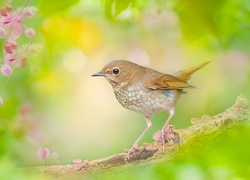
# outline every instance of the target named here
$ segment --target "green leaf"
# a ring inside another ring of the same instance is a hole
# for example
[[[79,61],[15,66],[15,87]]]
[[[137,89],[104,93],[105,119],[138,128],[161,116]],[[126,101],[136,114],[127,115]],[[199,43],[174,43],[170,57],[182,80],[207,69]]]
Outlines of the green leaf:
[[[42,0],[38,1],[38,7],[41,12],[44,16],[49,16],[55,13],[57,13],[61,11],[64,11],[68,9],[79,2],[79,0],[71,0],[55,1],[45,0]]]
[[[114,2],[114,0],[105,0],[104,5],[104,12],[106,17],[110,19],[112,19],[112,6]]]
[[[133,4],[131,3],[135,0],[125,0],[121,1],[117,0],[115,2],[115,12],[114,16],[116,17],[118,15],[123,11],[127,9],[130,4]]]
[[[124,1],[116,0],[105,0],[104,3],[104,10],[105,16],[111,20],[113,20],[121,13],[129,7],[130,4],[131,6],[134,2],[135,4],[135,0],[122,0]]]

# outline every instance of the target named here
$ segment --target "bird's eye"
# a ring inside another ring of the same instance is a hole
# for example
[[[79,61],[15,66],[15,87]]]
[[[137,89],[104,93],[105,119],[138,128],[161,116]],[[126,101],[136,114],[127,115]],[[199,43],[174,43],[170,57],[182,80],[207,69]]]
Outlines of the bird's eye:
[[[119,69],[118,68],[114,68],[113,70],[113,74],[118,74],[119,73]]]

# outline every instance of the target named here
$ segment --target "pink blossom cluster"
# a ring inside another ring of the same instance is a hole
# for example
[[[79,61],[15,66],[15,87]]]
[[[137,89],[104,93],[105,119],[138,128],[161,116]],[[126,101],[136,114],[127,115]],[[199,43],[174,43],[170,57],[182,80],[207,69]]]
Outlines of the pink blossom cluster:
[[[47,161],[50,158],[52,164],[60,164],[59,158],[59,154],[56,152],[49,153],[51,152],[50,151],[48,148],[44,147],[39,147],[39,149],[37,151],[37,156],[39,159]]]
[[[28,55],[37,53],[40,49],[42,45],[36,44],[24,44],[21,46],[17,43],[17,39],[23,35],[23,31],[28,38],[33,38],[36,34],[34,29],[31,27],[26,27],[24,24],[24,19],[33,17],[34,13],[37,11],[36,7],[30,6],[26,6],[30,0],[26,0],[26,4],[24,7],[20,7],[14,10],[11,4],[11,0],[5,0],[5,2],[1,1],[0,8],[0,39],[3,39],[4,41],[2,49],[3,53],[3,57],[0,57],[0,71],[3,76],[11,76],[13,67],[23,67],[27,66],[28,62]],[[0,106],[3,105],[3,100],[0,96]]]
[[[0,61],[1,66],[0,70],[3,75],[6,76],[10,76],[12,73],[12,67],[14,66],[25,67],[27,64],[27,59],[28,55],[32,52],[26,50],[29,49],[27,48],[20,48],[16,41],[23,33],[23,31],[25,31],[25,35],[30,38],[34,37],[35,35],[35,31],[33,28],[24,26],[24,19],[27,18],[31,18],[37,10],[36,7],[31,7],[29,6],[18,8],[14,11],[12,6],[11,5],[11,1],[13,0],[6,0],[5,4],[1,4],[0,11],[0,39],[4,39],[3,50],[3,57]],[[34,49],[33,45],[29,45],[30,47],[29,48],[33,48]],[[27,45],[22,45],[26,47],[28,46]]]
[[[39,147],[37,151],[37,157],[42,160],[45,160],[47,162],[48,159],[50,158],[52,160],[52,164],[60,164],[59,158],[59,154],[56,152],[54,152],[50,153],[50,150],[48,148],[44,147]],[[83,164],[84,166],[88,166],[90,164],[88,160],[84,160],[84,161],[80,158],[75,158],[74,160],[73,158],[73,163],[76,164]]]

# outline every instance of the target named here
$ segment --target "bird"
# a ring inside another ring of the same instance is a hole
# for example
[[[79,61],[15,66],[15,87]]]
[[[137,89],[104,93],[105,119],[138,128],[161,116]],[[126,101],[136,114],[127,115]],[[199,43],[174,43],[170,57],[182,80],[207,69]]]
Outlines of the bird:
[[[119,102],[124,108],[143,114],[145,118],[147,125],[146,129],[142,132],[138,139],[134,143],[133,145],[128,151],[126,156],[128,160],[131,152],[139,147],[138,144],[143,137],[151,127],[152,125],[151,117],[155,114],[159,113],[163,111],[168,111],[169,115],[164,125],[161,130],[161,137],[163,149],[164,150],[165,137],[165,133],[168,128],[168,124],[170,120],[175,114],[175,105],[181,94],[187,93],[183,89],[190,88],[195,88],[187,82],[190,78],[192,74],[203,67],[210,62],[206,62],[196,66],[183,70],[177,72],[172,75],[159,72],[151,68],[142,66],[130,61],[126,60],[115,60],[108,63],[98,72],[91,75],[92,77],[103,76],[111,85],[113,89],[115,96]]]

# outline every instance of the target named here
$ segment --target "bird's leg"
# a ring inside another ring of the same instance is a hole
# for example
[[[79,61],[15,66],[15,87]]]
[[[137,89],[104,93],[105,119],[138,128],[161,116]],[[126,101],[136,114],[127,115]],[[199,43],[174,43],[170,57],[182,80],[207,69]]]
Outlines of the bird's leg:
[[[146,121],[147,125],[147,128],[146,128],[135,142],[132,147],[132,149],[131,147],[127,153],[127,159],[129,159],[129,155],[132,150],[134,149],[138,149],[138,144],[139,142],[150,128],[152,125],[152,123],[150,117],[145,116]]]
[[[169,110],[169,114],[170,113],[161,131],[162,146],[162,151],[164,151],[165,140],[165,136],[166,128],[168,128],[168,124],[170,120],[174,114],[175,113],[174,108],[173,108]]]

